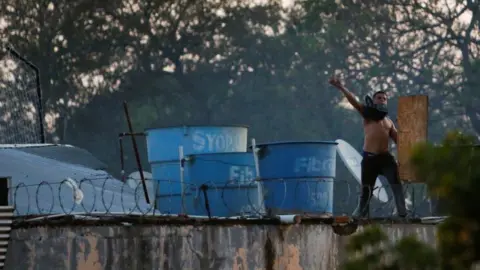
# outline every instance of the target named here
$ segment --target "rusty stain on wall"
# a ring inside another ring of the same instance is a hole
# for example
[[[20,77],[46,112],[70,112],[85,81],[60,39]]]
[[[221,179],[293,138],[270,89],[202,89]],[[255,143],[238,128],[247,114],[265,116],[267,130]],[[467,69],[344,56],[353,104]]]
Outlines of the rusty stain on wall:
[[[274,269],[285,270],[301,270],[305,269],[300,265],[300,253],[298,247],[293,244],[284,244],[282,247],[282,251],[281,256],[280,256],[275,260]]]
[[[247,270],[247,264],[246,249],[244,248],[239,248],[237,252],[236,251],[236,256],[234,261],[233,264],[233,270]]]
[[[77,270],[92,269],[96,270],[105,269],[131,270],[156,269],[174,270],[181,269],[229,270],[262,269],[289,270],[310,269],[331,270],[338,269],[338,264],[345,256],[345,246],[350,236],[341,236],[334,233],[331,226],[322,224],[300,224],[295,226],[277,225],[243,225],[229,226],[207,225],[198,226],[186,225],[179,226],[167,225],[91,226],[35,227],[16,229],[12,230],[6,269],[56,269]],[[414,234],[421,239],[433,245],[436,240],[436,225],[418,224],[383,224],[382,227],[393,240],[408,235]],[[364,229],[359,225],[359,231]]]
[[[99,256],[99,252],[97,248],[98,247],[97,242],[98,238],[91,236],[86,237],[84,241],[79,244],[79,251],[76,255],[76,260],[78,263],[76,269],[81,270],[99,270],[103,269],[101,263]]]

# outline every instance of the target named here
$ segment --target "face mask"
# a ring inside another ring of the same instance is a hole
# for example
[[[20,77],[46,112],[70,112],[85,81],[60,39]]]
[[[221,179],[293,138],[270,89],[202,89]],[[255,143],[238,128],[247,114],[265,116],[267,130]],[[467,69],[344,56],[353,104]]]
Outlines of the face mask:
[[[366,96],[365,99],[364,110],[363,114],[365,119],[369,120],[378,121],[379,121],[386,117],[388,113],[388,109],[387,105],[383,104],[374,104],[372,99],[370,96]]]

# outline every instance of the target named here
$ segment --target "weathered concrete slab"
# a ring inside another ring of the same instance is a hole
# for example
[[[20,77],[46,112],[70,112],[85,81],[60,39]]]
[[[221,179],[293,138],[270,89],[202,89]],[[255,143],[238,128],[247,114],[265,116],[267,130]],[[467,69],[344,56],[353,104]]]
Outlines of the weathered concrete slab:
[[[92,270],[109,269],[128,270],[151,269],[235,269],[276,269],[280,270],[313,269],[335,269],[345,255],[344,247],[349,237],[335,234],[330,225],[299,225],[249,225],[227,226],[217,225],[193,226],[153,226],[82,226],[56,227],[36,227],[25,229],[16,229],[12,233],[6,269],[43,269]],[[394,240],[413,233],[424,241],[434,245],[436,228],[432,225],[409,224],[409,225],[390,224],[382,226]]]

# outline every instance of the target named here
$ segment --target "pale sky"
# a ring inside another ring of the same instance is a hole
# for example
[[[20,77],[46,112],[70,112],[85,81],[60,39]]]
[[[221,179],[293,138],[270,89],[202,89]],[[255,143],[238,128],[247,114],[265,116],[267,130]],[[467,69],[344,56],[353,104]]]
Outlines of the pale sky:
[[[284,6],[289,6],[293,4],[294,0],[282,0]]]

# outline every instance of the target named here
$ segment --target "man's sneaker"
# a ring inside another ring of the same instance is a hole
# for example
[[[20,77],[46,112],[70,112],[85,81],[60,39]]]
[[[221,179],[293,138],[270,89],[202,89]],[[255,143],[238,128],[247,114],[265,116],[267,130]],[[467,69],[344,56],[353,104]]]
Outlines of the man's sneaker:
[[[404,221],[410,220],[414,218],[413,215],[412,211],[408,211],[407,209],[407,213],[397,214],[399,215],[394,215],[394,217],[392,218],[399,220],[406,220]]]

